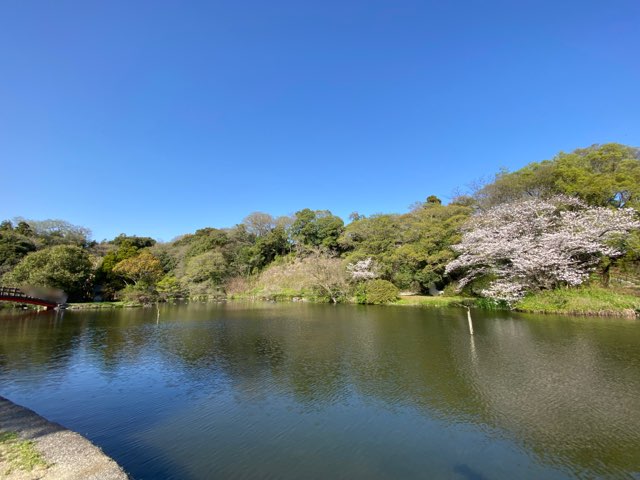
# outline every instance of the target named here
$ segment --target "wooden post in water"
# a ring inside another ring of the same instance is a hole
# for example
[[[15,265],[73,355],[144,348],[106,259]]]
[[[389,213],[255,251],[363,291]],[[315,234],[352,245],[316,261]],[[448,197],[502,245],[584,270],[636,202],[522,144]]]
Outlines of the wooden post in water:
[[[470,311],[470,307],[467,306],[467,316],[469,328],[469,331],[470,335],[474,335],[472,320]]]

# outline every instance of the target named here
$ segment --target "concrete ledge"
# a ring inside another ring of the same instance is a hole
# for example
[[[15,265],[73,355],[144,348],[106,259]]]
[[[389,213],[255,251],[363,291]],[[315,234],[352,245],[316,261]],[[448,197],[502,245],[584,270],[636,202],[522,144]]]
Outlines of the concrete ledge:
[[[115,461],[104,454],[101,450],[79,434],[66,429],[60,425],[47,420],[29,409],[19,406],[0,396],[0,431],[9,431],[17,433],[20,438],[33,441],[37,450],[48,464],[46,468],[40,467],[32,472],[14,471],[7,477],[11,479],[80,480],[128,480],[128,476]]]

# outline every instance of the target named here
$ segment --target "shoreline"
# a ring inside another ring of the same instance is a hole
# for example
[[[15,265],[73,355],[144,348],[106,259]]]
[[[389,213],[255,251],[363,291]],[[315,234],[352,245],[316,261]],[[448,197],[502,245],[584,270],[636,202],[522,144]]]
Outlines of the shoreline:
[[[565,299],[552,298],[560,294],[554,291],[534,298],[538,301],[533,303],[528,299],[511,309],[495,308],[486,305],[483,298],[454,296],[448,297],[438,296],[414,295],[400,296],[397,301],[385,305],[394,306],[436,308],[467,307],[481,310],[510,311],[521,313],[547,315],[558,315],[588,317],[635,318],[640,317],[640,298],[635,305],[626,304],[616,304],[601,300],[598,305],[581,305],[590,295],[577,296],[578,303],[571,303]],[[219,298],[215,300],[180,300],[176,303],[190,302],[203,303],[237,302],[274,303],[321,303],[298,296],[293,297],[279,296],[274,299],[250,295],[233,295],[223,300]],[[121,309],[122,308],[142,308],[156,305],[156,303],[148,305],[118,301],[108,302],[90,302],[69,304],[65,310],[72,311]],[[158,302],[162,303],[174,303],[172,302]]]
[[[39,465],[31,470],[12,465],[9,459],[0,458],[0,475],[9,480],[33,480],[37,479],[50,480],[129,480],[128,476],[120,466],[97,446],[81,435],[46,419],[28,408],[20,406],[0,395],[0,433],[16,434],[20,441],[29,442],[46,465]]]

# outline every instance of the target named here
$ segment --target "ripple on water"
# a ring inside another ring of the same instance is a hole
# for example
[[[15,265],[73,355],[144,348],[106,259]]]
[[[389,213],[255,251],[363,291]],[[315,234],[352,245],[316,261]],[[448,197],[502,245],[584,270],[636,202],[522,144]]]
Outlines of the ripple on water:
[[[628,476],[640,471],[640,328],[639,323],[528,317],[498,313],[474,313],[474,336],[468,334],[465,311],[318,305],[231,306],[174,306],[153,310],[76,313],[55,324],[38,318],[0,323],[0,379],[4,395],[88,436],[138,478],[514,478],[555,478]]]

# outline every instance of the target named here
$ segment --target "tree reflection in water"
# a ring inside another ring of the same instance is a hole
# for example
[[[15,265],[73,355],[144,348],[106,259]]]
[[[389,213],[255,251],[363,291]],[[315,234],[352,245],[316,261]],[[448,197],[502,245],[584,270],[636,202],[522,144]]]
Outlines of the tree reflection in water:
[[[160,308],[66,313],[64,317],[44,313],[0,316],[0,393],[89,436],[133,472],[198,478],[213,467],[218,475],[269,473],[294,477],[314,472],[387,478],[418,476],[426,470],[453,478],[507,478],[514,468],[525,468],[530,476],[621,476],[640,471],[640,352],[640,324],[622,320],[521,316],[508,313],[473,312],[475,335],[469,335],[466,311],[392,307],[245,304],[166,306]]]

